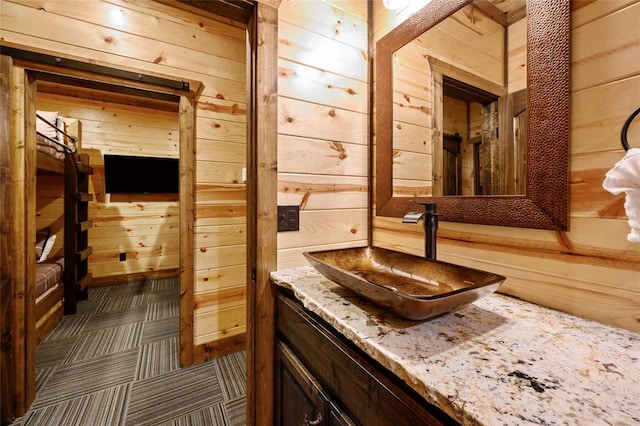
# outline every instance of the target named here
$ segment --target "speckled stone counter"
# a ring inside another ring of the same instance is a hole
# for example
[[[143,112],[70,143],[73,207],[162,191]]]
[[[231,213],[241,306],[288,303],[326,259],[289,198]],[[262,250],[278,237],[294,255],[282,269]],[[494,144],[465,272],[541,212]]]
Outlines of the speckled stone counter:
[[[407,383],[428,401],[436,405],[463,424],[508,425],[538,424],[551,425],[592,425],[599,424],[640,425],[640,334],[582,319],[494,293],[455,312],[422,322],[405,321],[384,312],[355,294],[324,278],[310,266],[273,272],[271,278],[277,285],[291,289],[306,308],[319,316],[372,357]]]

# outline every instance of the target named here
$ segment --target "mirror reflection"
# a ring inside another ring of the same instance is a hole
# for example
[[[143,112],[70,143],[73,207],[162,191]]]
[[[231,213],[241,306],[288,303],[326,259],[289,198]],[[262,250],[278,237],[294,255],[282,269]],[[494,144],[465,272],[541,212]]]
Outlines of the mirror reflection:
[[[526,0],[512,0],[498,3],[475,2],[464,7],[393,53],[392,60],[393,110],[393,195],[407,197],[462,195],[525,195],[526,181],[527,114],[526,110],[527,58]]]

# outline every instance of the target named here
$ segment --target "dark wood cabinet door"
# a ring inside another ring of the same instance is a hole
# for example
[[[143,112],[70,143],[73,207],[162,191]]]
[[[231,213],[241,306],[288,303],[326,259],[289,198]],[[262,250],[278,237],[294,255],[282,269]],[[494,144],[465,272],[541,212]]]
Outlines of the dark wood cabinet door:
[[[330,409],[329,398],[321,388],[319,384],[284,343],[278,341],[276,352],[276,415],[277,425],[284,426],[316,426],[329,424],[327,420]]]
[[[292,371],[299,371],[297,380],[308,399],[315,401],[310,395],[319,394],[328,401],[323,411],[312,412],[321,415],[325,425],[366,425],[423,426],[458,424],[440,410],[427,402],[399,378],[378,364],[361,350],[342,337],[327,324],[303,308],[301,304],[281,291],[277,301],[276,319],[278,364],[275,371],[285,368]],[[277,392],[282,393],[281,389],[282,373],[276,373]],[[294,410],[290,403],[278,401],[277,406]],[[311,414],[306,414],[310,420]]]
[[[338,406],[332,401],[330,405],[330,410],[328,422],[328,426],[357,426],[357,424]]]

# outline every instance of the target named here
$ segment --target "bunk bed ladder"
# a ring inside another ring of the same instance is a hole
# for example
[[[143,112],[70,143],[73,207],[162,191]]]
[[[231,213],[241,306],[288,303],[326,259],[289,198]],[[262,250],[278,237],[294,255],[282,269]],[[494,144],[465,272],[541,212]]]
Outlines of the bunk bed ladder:
[[[65,219],[64,250],[65,256],[64,285],[65,289],[64,302],[64,315],[75,314],[78,300],[83,300],[87,299],[88,286],[92,278],[91,273],[88,272],[88,259],[93,249],[88,245],[88,230],[92,227],[92,223],[88,220],[89,212],[89,202],[93,200],[93,195],[89,193],[89,176],[93,174],[93,168],[89,166],[88,154],[78,154],[77,160],[75,154],[67,154],[65,160],[65,190],[64,213]]]

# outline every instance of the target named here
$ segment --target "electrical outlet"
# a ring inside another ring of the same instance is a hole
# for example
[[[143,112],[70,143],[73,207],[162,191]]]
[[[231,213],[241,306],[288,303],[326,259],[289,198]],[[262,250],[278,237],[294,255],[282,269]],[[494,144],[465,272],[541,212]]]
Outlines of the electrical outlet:
[[[123,252],[119,254],[119,260],[122,261],[126,261],[126,252]]]
[[[299,206],[278,206],[278,232],[295,231],[299,231]]]

